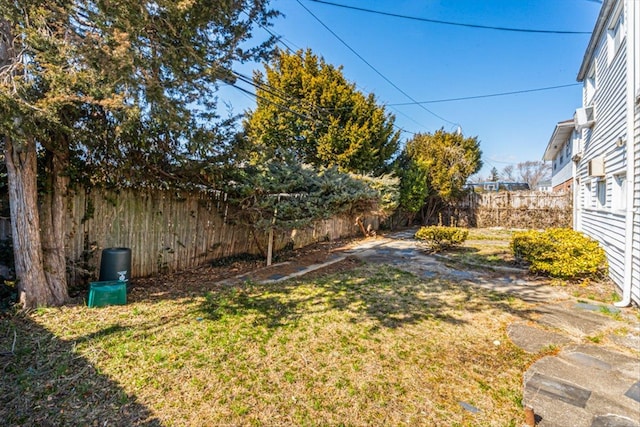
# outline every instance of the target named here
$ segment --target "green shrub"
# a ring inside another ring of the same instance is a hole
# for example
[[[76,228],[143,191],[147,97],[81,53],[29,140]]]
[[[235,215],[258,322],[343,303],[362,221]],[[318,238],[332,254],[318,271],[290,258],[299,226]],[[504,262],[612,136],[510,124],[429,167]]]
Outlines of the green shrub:
[[[510,245],[516,259],[529,263],[529,271],[536,273],[540,273],[563,279],[571,279],[604,275],[607,271],[607,262],[604,250],[599,246],[598,242],[574,230],[561,228],[553,228],[545,231],[527,231],[514,233]]]
[[[439,251],[444,249],[464,243],[468,236],[468,230],[460,227],[434,226],[423,226],[415,233],[415,238],[425,241],[429,248],[435,251]]]

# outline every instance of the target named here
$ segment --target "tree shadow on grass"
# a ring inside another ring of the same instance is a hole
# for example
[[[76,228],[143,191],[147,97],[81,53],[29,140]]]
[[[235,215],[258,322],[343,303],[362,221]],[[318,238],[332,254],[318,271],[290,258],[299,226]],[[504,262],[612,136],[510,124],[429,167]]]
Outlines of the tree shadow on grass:
[[[127,394],[119,385],[97,370],[90,361],[74,352],[74,343],[60,339],[30,319],[28,315],[19,314],[9,317],[0,318],[0,349],[4,352],[0,359],[2,374],[0,381],[0,422],[3,426],[60,426],[64,425],[93,426],[134,426],[157,427],[162,425],[146,406],[137,400],[136,396]],[[103,336],[116,332],[112,328],[96,333]],[[15,347],[11,353],[15,338]]]
[[[531,318],[532,310],[516,309],[510,302],[513,297],[472,286],[439,279],[421,279],[414,275],[388,266],[377,266],[369,265],[338,274],[311,279],[285,282],[276,284],[245,284],[209,293],[200,307],[202,315],[211,320],[217,320],[224,316],[253,315],[255,326],[278,327],[294,323],[299,317],[334,311],[342,312],[351,323],[375,321],[375,328],[397,328],[427,320],[435,320],[456,325],[463,325],[469,322],[468,315],[493,310],[509,312],[522,318]]]
[[[484,252],[475,247],[462,246],[450,248],[437,254],[445,258],[454,263],[472,267],[476,269],[491,269],[495,267],[502,267],[515,268],[520,266],[511,255],[508,249],[502,248],[499,250],[488,252]]]

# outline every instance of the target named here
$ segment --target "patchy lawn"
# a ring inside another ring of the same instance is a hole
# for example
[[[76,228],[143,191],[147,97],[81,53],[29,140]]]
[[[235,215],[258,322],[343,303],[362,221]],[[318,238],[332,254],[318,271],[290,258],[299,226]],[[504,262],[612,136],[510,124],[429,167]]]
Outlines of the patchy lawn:
[[[442,254],[453,261],[474,266],[499,267],[522,267],[516,261],[509,246],[513,232],[513,230],[494,228],[475,229],[471,227],[468,238],[463,245],[446,250]]]
[[[445,250],[442,254],[452,261],[473,267],[481,267],[492,268],[497,267],[522,268],[527,268],[516,261],[510,248],[511,237],[516,230],[500,228],[470,228],[468,238],[463,245]],[[570,280],[556,279],[537,277],[548,282],[549,285],[562,288],[567,293],[577,298],[582,299],[602,302],[611,304],[621,299],[616,292],[615,284],[608,277]]]
[[[505,327],[517,317],[528,318],[530,307],[519,299],[445,281],[424,279],[384,266],[361,266],[347,272],[270,285],[247,284],[167,299],[151,296],[120,306],[92,309],[82,306],[38,310],[29,314],[0,318],[0,351],[10,349],[16,336],[15,354],[0,357],[3,373],[0,383],[0,416],[8,425],[267,425],[418,425],[431,426],[522,425],[521,389],[523,372],[539,355],[528,355],[508,341]]]

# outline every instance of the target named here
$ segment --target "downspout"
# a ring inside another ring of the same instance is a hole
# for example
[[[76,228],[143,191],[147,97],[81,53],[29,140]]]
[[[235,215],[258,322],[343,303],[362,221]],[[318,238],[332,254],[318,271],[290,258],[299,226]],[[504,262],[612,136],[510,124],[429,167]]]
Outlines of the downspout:
[[[634,203],[635,161],[635,138],[634,131],[635,109],[635,92],[638,85],[636,78],[636,59],[638,58],[636,50],[638,43],[636,38],[640,35],[637,26],[640,21],[638,15],[639,9],[635,0],[627,0],[626,6],[628,29],[626,37],[626,145],[627,152],[626,189],[626,197],[625,247],[624,260],[623,293],[621,302],[614,303],[616,307],[626,307],[631,305],[633,270],[634,213],[635,215]]]
[[[579,197],[580,191],[578,173],[578,165],[581,159],[577,157],[580,152],[581,154],[582,141],[582,137],[578,138],[577,131],[574,130],[571,137],[572,139],[572,153],[575,153],[572,159],[572,225],[574,230],[580,230],[581,228],[578,222],[581,214],[581,205],[579,202]]]

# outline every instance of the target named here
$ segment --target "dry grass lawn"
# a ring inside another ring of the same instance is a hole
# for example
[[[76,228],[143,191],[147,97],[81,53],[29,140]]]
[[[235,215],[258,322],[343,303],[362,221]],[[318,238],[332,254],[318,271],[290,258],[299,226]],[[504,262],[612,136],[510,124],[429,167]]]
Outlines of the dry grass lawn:
[[[270,285],[245,284],[177,298],[149,297],[120,306],[92,309],[82,306],[47,309],[0,319],[0,351],[10,349],[16,336],[15,354],[0,357],[3,373],[0,382],[0,417],[6,425],[282,426],[286,425],[323,426],[512,426],[522,425],[521,388],[523,371],[540,355],[528,355],[508,341],[505,327],[516,318],[528,318],[529,306],[518,299],[451,282],[421,278],[384,266],[364,265],[350,271]]]

